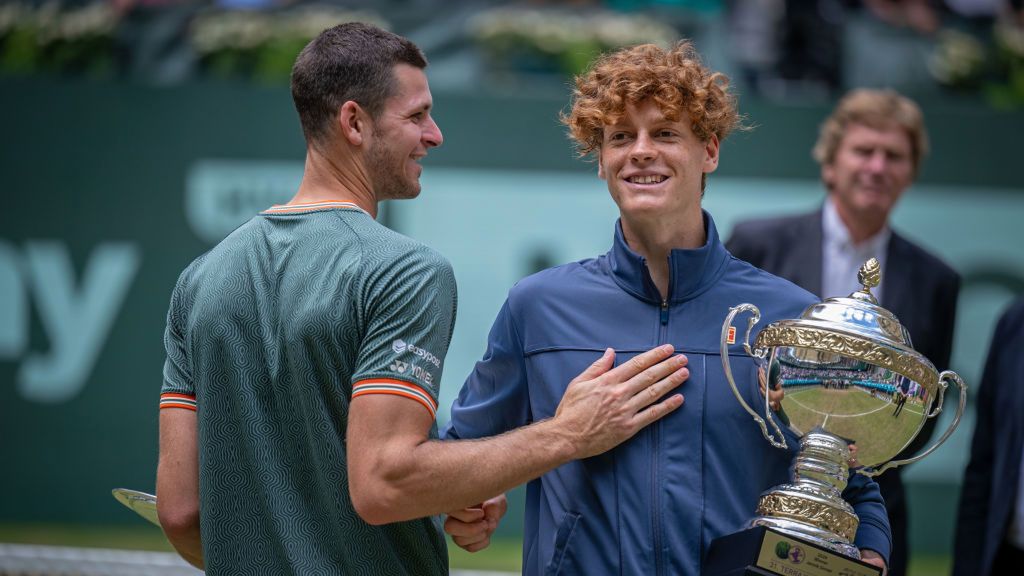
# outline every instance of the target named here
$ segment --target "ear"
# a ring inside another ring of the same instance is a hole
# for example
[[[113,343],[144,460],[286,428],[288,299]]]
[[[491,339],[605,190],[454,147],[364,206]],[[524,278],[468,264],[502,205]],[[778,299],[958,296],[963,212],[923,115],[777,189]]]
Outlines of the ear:
[[[598,175],[600,179],[607,180],[603,165],[603,160],[600,147],[597,154],[598,170]]]
[[[827,190],[831,190],[835,176],[835,172],[833,164],[829,163],[830,164],[821,164],[821,179],[825,186]]]
[[[353,146],[357,146],[361,145],[368,134],[370,127],[368,115],[365,112],[356,102],[349,100],[342,105],[339,112],[338,117],[339,134]]]
[[[703,165],[703,173],[709,173],[714,172],[717,168],[719,160],[719,156],[720,144],[717,135],[712,134],[705,144],[705,157]]]

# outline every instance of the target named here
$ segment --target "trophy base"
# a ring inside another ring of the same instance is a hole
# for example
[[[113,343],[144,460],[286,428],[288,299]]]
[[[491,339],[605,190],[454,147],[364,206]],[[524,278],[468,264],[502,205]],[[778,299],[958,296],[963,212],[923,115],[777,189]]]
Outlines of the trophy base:
[[[763,526],[757,526],[713,540],[704,563],[702,573],[706,576],[826,576],[840,574],[847,576],[881,576],[882,570],[875,566],[841,554],[815,544]]]

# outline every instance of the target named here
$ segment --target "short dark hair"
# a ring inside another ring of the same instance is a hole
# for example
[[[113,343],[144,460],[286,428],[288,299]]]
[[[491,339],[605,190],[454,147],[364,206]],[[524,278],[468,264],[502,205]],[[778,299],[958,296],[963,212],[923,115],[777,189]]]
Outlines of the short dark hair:
[[[310,143],[319,141],[325,136],[339,109],[347,101],[354,101],[366,110],[372,118],[377,118],[394,89],[393,67],[403,63],[422,69],[427,66],[427,60],[421,50],[410,40],[369,24],[358,22],[339,24],[323,31],[300,52],[291,72],[291,92],[306,140]]]

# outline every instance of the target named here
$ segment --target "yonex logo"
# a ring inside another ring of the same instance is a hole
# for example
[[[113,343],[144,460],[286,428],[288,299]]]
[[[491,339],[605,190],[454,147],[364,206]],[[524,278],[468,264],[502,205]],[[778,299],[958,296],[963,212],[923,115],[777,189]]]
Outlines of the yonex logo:
[[[390,369],[399,373],[404,373],[408,368],[408,363],[401,361],[396,360],[390,365]]]

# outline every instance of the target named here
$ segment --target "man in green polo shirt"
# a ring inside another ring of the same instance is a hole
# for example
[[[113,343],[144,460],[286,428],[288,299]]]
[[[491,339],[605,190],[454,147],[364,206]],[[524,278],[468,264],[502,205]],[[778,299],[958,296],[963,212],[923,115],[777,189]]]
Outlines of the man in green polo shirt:
[[[374,222],[379,200],[413,198],[419,194],[420,159],[443,138],[431,115],[432,102],[422,52],[408,40],[365,24],[349,23],[326,30],[300,53],[292,72],[292,92],[308,147],[303,181],[291,202],[263,211],[185,269],[173,291],[165,336],[166,358],[160,410],[160,454],[157,483],[159,519],[170,541],[184,558],[211,573],[266,574],[447,574],[447,554],[438,514],[470,507],[566,462],[606,451],[681,405],[681,395],[664,396],[688,377],[684,358],[662,346],[614,368],[611,350],[570,383],[556,416],[497,437],[474,441],[437,441],[435,419],[439,384],[456,312],[456,286],[449,262],[432,250]]]

